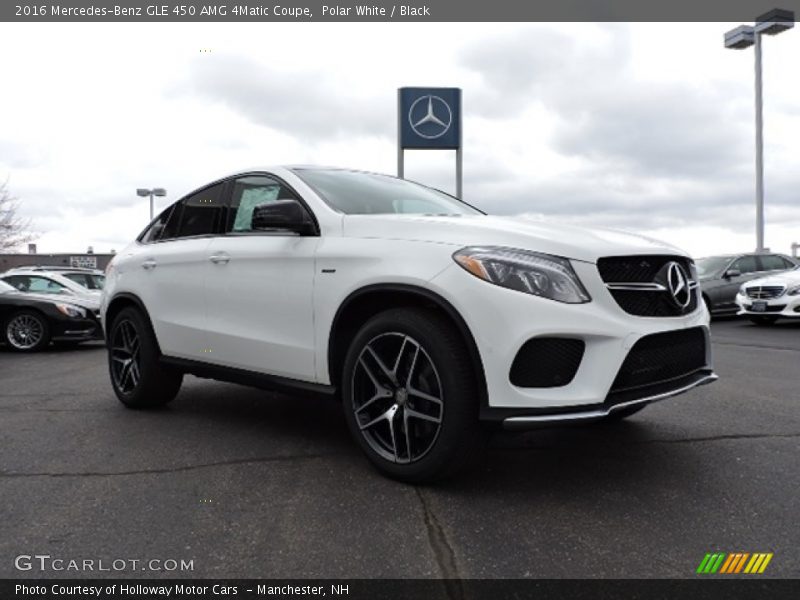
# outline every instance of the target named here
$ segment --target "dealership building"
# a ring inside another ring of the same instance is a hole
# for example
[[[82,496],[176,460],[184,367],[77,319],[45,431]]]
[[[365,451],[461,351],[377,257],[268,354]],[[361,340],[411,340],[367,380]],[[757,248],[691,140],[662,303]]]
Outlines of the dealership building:
[[[0,254],[0,273],[13,268],[34,266],[51,267],[78,267],[104,270],[113,257],[115,253],[97,254],[90,248],[85,253],[72,253],[40,254],[36,252],[35,245],[30,245],[28,253],[18,253]]]

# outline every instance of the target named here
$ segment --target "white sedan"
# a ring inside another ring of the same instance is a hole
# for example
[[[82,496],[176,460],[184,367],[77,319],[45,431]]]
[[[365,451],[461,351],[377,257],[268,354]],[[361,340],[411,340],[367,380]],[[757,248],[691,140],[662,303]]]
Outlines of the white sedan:
[[[736,303],[739,308],[738,315],[746,316],[758,324],[773,324],[779,317],[800,318],[800,268],[790,271],[781,273],[749,281],[741,286],[736,297]]]

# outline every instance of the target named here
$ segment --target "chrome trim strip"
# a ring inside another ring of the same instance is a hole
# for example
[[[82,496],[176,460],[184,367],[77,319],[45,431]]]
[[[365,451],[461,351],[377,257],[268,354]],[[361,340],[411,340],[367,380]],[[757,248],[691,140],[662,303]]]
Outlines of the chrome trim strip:
[[[644,283],[628,282],[611,282],[605,284],[608,289],[613,290],[636,291],[646,291],[663,292],[668,291],[665,285],[657,283],[652,283],[648,282]],[[691,280],[688,282],[690,291],[698,287],[698,282]]]
[[[602,419],[617,410],[641,404],[647,404],[678,395],[699,386],[709,384],[717,380],[718,376],[713,372],[706,376],[691,384],[663,393],[614,405],[609,408],[573,413],[545,415],[538,415],[511,417],[504,419],[503,426],[509,429],[523,429],[528,425],[540,423]]]
[[[656,283],[639,283],[631,282],[627,283],[621,282],[613,282],[605,284],[607,288],[613,290],[642,291],[653,291],[662,292],[667,290],[666,286]]]

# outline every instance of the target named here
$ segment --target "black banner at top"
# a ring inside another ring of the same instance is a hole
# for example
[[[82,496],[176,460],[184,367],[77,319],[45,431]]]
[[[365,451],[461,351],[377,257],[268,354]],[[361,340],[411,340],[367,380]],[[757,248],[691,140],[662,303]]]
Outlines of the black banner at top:
[[[776,7],[800,13],[800,0],[494,0],[408,0],[404,3],[395,3],[382,0],[360,1],[281,0],[259,1],[243,0],[52,0],[3,0],[0,4],[0,21],[11,22],[300,22],[532,22],[540,21],[579,22],[751,22]],[[681,35],[676,31],[676,44]]]

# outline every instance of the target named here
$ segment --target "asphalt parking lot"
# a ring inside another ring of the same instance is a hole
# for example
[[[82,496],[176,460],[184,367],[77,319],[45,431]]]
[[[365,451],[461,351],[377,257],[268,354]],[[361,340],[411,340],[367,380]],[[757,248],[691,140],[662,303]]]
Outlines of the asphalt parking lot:
[[[107,380],[104,348],[98,344],[20,356],[0,348],[0,577],[77,576],[81,574],[14,570],[14,556],[43,553],[66,559],[193,559],[193,572],[120,572],[119,576],[395,578],[400,577],[691,577],[706,552],[775,552],[764,577],[800,577],[800,475],[800,320],[762,329],[742,320],[715,321],[712,332],[719,383],[653,406],[624,423],[563,428],[494,437],[484,467],[469,476],[437,486],[416,488],[386,480],[373,470],[351,442],[338,405],[187,377],[178,399],[163,411],[128,411],[115,399]]]

